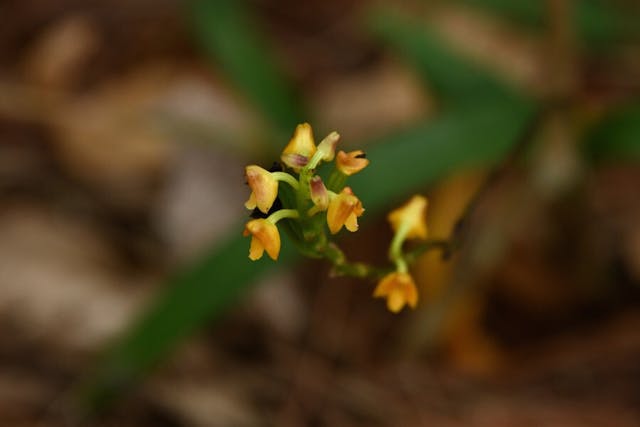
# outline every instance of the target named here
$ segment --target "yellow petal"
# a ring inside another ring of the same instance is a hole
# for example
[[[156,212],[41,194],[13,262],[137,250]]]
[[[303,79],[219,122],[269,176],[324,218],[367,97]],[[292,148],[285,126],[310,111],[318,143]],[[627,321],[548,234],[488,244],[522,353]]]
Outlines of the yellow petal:
[[[358,150],[347,153],[343,151],[339,151],[337,155],[336,164],[337,169],[344,174],[349,176],[354,174],[362,170],[369,164],[369,160],[365,158],[365,153],[361,150]]]
[[[282,152],[281,159],[287,166],[297,171],[306,164],[316,151],[312,130],[311,126],[307,123],[303,123],[298,125],[291,140]]]
[[[396,288],[391,291],[387,297],[387,306],[390,311],[394,313],[398,313],[402,309],[406,303],[405,296],[404,292],[400,288]]]
[[[426,239],[427,235],[426,210],[428,203],[427,199],[420,195],[415,195],[404,205],[388,214],[388,219],[394,231],[397,232],[402,226],[406,226],[408,230],[406,238],[413,238]]]
[[[416,285],[411,278],[411,281],[405,285],[404,290],[405,297],[406,301],[411,308],[416,308],[418,301],[418,291]]]
[[[251,210],[255,209],[257,205],[256,200],[255,193],[252,191],[249,198],[245,203],[245,207],[250,210]]]
[[[252,191],[252,194],[245,205],[249,208],[247,204],[251,205],[254,201],[259,210],[264,213],[268,213],[277,197],[278,193],[278,183],[277,181],[270,172],[256,165],[250,165],[245,168],[247,182]]]
[[[274,260],[278,258],[281,245],[281,242],[278,230],[275,224],[274,224],[263,218],[251,220],[247,223],[243,234],[246,236],[251,235],[252,239],[249,257],[253,260],[259,259],[265,250],[270,257]]]
[[[261,244],[259,239],[253,236],[251,242],[250,247],[249,258],[254,261],[261,258],[263,256],[264,250],[264,246]]]
[[[360,201],[353,193],[349,187],[345,187],[339,195],[333,197],[329,203],[327,214],[327,223],[332,234],[336,234],[348,221],[347,228],[350,231],[355,231],[358,229],[357,220],[357,216],[361,216],[364,211]]]
[[[354,232],[358,230],[359,226],[358,227],[357,216],[353,213],[351,213],[347,218],[344,224],[348,231]]]
[[[385,276],[379,283],[375,289],[373,296],[387,298],[387,306],[390,311],[397,313],[407,304],[412,308],[416,307],[418,300],[418,295],[417,288],[410,274],[398,272],[392,272]]]
[[[394,278],[397,273],[395,272],[387,275],[379,282],[374,291],[373,297],[386,297],[390,293],[394,286]]]

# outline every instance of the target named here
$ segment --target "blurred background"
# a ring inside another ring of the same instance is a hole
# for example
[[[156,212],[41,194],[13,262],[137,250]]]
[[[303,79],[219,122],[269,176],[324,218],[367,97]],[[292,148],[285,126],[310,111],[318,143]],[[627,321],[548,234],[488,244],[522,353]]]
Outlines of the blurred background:
[[[378,2],[371,1],[149,0],[5,0],[0,5],[0,422],[4,426],[542,426],[640,426],[640,5],[634,0],[481,0]],[[339,237],[351,259],[384,263],[391,234],[384,214],[418,191],[430,197],[428,220],[432,237],[447,238],[455,227],[460,248],[446,261],[437,251],[418,259],[413,270],[421,295],[418,308],[393,315],[371,295],[375,283],[330,277],[327,263],[302,259],[285,240],[280,261],[248,261],[249,240],[241,236],[248,193],[242,170],[249,162],[269,167],[301,121],[312,123],[317,141],[334,129],[342,135],[342,149],[365,148],[372,164],[351,182],[366,208],[359,233]]]

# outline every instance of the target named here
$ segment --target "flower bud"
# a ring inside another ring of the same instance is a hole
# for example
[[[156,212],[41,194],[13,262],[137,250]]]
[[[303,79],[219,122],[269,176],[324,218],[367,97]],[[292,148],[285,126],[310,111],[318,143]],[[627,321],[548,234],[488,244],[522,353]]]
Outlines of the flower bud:
[[[319,211],[327,210],[329,203],[329,194],[320,176],[313,176],[310,181],[310,195],[313,202]]]
[[[321,159],[324,161],[329,162],[333,160],[335,156],[335,150],[338,142],[341,136],[336,132],[332,132],[319,143],[317,149],[322,155]]]

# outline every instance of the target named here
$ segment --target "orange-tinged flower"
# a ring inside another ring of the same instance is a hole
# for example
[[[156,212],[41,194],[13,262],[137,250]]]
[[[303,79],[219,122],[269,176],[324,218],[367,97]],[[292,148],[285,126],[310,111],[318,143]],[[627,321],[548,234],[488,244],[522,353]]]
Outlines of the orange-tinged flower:
[[[361,202],[353,193],[350,187],[346,187],[338,194],[333,196],[329,203],[327,214],[327,221],[331,234],[337,234],[344,225],[350,231],[354,232],[358,230],[357,218],[363,214],[364,210]]]
[[[348,176],[352,175],[360,171],[366,167],[369,163],[369,159],[366,159],[365,154],[362,150],[358,150],[347,153],[342,150],[338,152],[336,162],[336,166],[339,171]]]
[[[277,260],[281,245],[280,235],[275,224],[265,219],[255,219],[248,222],[245,226],[243,234],[245,236],[252,236],[249,255],[249,258],[254,261],[261,258],[265,250],[269,256],[274,260]]]
[[[406,228],[406,234],[405,238],[413,238],[426,239],[427,235],[426,210],[428,203],[427,199],[420,195],[415,195],[404,205],[388,214],[388,219],[393,229],[396,233],[402,228]]]
[[[268,171],[256,165],[251,165],[246,167],[246,179],[248,184],[252,191],[250,197],[245,204],[246,209],[255,209],[257,207],[262,213],[267,213],[276,199],[278,194],[278,180]]]
[[[379,283],[375,289],[373,296],[387,298],[387,306],[390,311],[397,313],[407,304],[412,308],[416,307],[418,300],[418,292],[413,279],[410,274],[396,271],[385,276]]]
[[[316,147],[314,140],[311,126],[307,123],[303,123],[298,125],[291,140],[282,152],[281,159],[285,164],[296,171],[298,171],[307,164],[316,151]]]

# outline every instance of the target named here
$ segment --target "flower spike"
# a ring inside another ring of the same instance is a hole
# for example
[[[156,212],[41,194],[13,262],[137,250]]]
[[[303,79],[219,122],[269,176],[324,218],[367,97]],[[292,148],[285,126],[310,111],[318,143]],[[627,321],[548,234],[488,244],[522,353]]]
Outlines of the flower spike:
[[[358,219],[364,212],[362,202],[346,184],[349,177],[368,166],[369,162],[362,150],[348,152],[336,150],[340,135],[336,132],[330,132],[316,147],[311,126],[306,122],[297,126],[289,142],[281,153],[281,162],[268,171],[257,165],[250,165],[245,168],[246,180],[252,191],[244,206],[254,210],[244,228],[243,235],[251,238],[248,257],[254,261],[262,258],[265,252],[274,261],[278,259],[281,248],[281,239],[277,223],[286,219],[285,225],[298,249],[307,257],[324,258],[332,262],[335,274],[363,278],[379,278],[380,268],[361,262],[350,262],[344,252],[329,236],[338,233],[343,227],[354,233],[359,228]],[[388,258],[395,268],[379,280],[372,295],[377,298],[384,298],[388,309],[395,314],[407,307],[415,308],[418,302],[418,290],[409,269],[419,254],[433,247],[438,248],[447,247],[439,244],[432,245],[428,242],[405,253],[402,248],[407,239],[427,238],[426,210],[428,202],[423,196],[415,196],[402,206],[392,211],[387,217],[395,233],[389,245]],[[323,163],[335,161],[335,166],[326,174],[322,169]],[[280,187],[280,182],[289,185]]]
[[[245,168],[247,182],[252,191],[250,197],[245,204],[246,209],[254,209],[257,207],[262,213],[267,213],[272,206],[278,195],[278,181],[272,173],[256,165],[250,165]]]
[[[344,225],[349,231],[354,232],[358,230],[357,218],[363,214],[364,210],[361,202],[353,193],[350,187],[345,187],[340,194],[333,195],[329,203],[327,214],[327,223],[332,234],[337,234]]]
[[[269,256],[274,260],[277,260],[280,251],[281,243],[279,232],[275,224],[265,219],[255,219],[248,222],[245,226],[243,234],[245,236],[252,236],[249,255],[249,258],[254,261],[261,258],[265,250]]]
[[[366,167],[369,163],[369,159],[366,159],[364,151],[360,150],[356,150],[348,153],[341,151],[338,152],[336,162],[336,166],[339,171],[348,176],[352,175],[360,171]]]
[[[427,235],[426,210],[428,203],[427,199],[423,196],[419,195],[414,195],[407,203],[388,214],[388,219],[395,233],[399,233],[402,228],[404,228],[405,238],[411,239],[413,238],[426,239]]]
[[[418,300],[418,292],[414,281],[410,274],[396,271],[385,276],[379,283],[375,289],[373,296],[387,299],[387,306],[390,311],[397,314],[407,304],[412,308],[416,307]]]
[[[282,152],[281,159],[287,166],[293,169],[297,172],[308,163],[312,156],[315,154],[316,150],[311,126],[307,123],[303,123],[298,125],[291,140]]]

